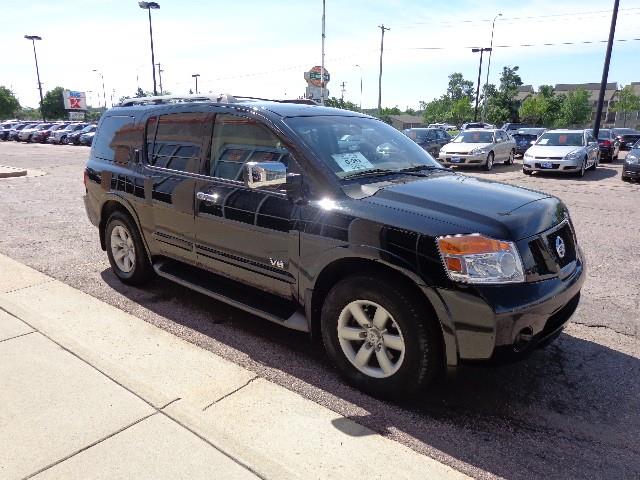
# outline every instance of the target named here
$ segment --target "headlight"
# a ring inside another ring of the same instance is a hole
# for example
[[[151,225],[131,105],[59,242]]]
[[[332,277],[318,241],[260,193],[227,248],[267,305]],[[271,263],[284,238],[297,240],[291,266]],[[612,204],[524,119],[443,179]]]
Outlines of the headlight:
[[[567,154],[564,158],[566,160],[575,160],[579,159],[582,155],[582,154],[581,150],[576,150]]]
[[[526,159],[532,159],[533,157],[533,155],[527,152],[525,152],[524,157]]]
[[[485,154],[487,153],[486,147],[481,147],[471,150],[470,152],[472,155]]]
[[[629,164],[638,164],[639,162],[639,157],[635,155],[629,154],[628,154],[625,159],[625,162]]]
[[[451,280],[467,283],[496,284],[524,282],[524,274],[521,260],[515,244],[511,242],[497,240],[478,234],[461,235],[438,237],[437,242],[441,257],[448,275]]]

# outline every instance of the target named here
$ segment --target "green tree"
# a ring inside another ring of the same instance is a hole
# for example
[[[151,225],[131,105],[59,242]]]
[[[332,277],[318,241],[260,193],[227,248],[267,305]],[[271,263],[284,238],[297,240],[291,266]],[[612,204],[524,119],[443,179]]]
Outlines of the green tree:
[[[11,90],[3,86],[0,86],[0,119],[13,118],[20,109],[20,103]]]
[[[452,106],[452,101],[447,96],[443,96],[430,102],[420,102],[421,109],[423,110],[423,115],[425,123],[442,123],[448,121]]]
[[[473,110],[469,101],[467,98],[460,98],[458,101],[454,101],[450,109],[449,114],[445,121],[451,123],[455,125],[459,125],[470,119],[473,114]]]
[[[583,89],[577,89],[563,96],[562,105],[560,109],[560,114],[555,123],[559,127],[581,127],[585,125],[590,118],[592,110],[589,93]]]
[[[332,97],[325,100],[325,106],[347,110],[360,112],[359,106],[349,101],[345,101],[343,98],[339,99],[335,97]]]
[[[640,96],[636,95],[631,85],[628,85],[618,92],[616,101],[614,106],[609,109],[623,115],[623,126],[626,127],[627,113],[640,110]]]
[[[518,91],[518,87],[522,85],[522,80],[518,73],[519,67],[517,66],[512,67],[504,66],[500,78],[500,84],[498,89],[491,91],[487,90],[485,93],[487,101],[487,119],[492,123],[499,124],[508,121],[515,122],[519,120],[519,103],[516,98]]]
[[[66,117],[66,111],[64,107],[63,94],[63,87],[57,87],[47,92],[44,97],[41,108],[45,118],[52,119],[62,119]]]
[[[546,111],[548,102],[540,95],[536,95],[528,97],[524,100],[519,110],[519,115],[522,121],[526,122],[533,125],[543,125],[545,121]]]
[[[456,72],[449,75],[449,79],[446,96],[454,102],[463,98],[467,98],[470,102],[474,97],[474,86],[473,82],[469,80],[465,80],[462,74],[458,72]]]

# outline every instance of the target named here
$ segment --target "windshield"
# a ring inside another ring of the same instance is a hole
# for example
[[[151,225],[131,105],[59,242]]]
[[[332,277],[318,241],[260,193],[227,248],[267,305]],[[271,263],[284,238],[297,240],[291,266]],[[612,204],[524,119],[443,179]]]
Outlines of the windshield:
[[[606,129],[601,129],[603,130],[599,130],[598,139],[601,140],[607,140],[611,138],[611,135],[610,130]]]
[[[80,133],[87,133],[91,132],[94,127],[93,125],[89,125],[81,130]]]
[[[458,134],[452,141],[454,143],[493,143],[493,132],[485,131],[465,131]]]
[[[554,133],[546,133],[541,136],[536,143],[536,145],[547,146],[583,146],[583,141],[584,137],[582,132],[558,132]]]
[[[394,128],[376,119],[356,117],[330,116],[313,116],[311,117],[289,117],[285,121],[334,173],[341,178],[360,172],[383,170],[399,170],[423,166],[427,168],[442,168],[435,160],[414,142]]]

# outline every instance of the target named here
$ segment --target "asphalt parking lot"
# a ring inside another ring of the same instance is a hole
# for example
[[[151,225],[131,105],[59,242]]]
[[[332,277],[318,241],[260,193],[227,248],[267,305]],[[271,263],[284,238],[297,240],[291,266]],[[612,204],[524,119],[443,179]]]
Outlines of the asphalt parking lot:
[[[621,162],[601,165],[596,172],[590,172],[583,178],[556,175],[524,177],[519,159],[514,166],[497,165],[491,173],[468,169],[469,174],[544,191],[561,197],[569,207],[588,262],[588,275],[580,306],[567,329],[555,343],[517,364],[501,367],[465,367],[456,378],[438,386],[418,400],[403,404],[392,404],[373,399],[345,385],[331,369],[321,347],[302,334],[286,330],[161,279],[145,290],[122,286],[111,273],[106,255],[100,248],[96,229],[87,221],[81,197],[84,191],[82,166],[89,153],[88,148],[0,142],[0,165],[27,168],[28,176],[0,179],[0,252],[230,360],[393,439],[477,478],[640,478],[640,256],[636,255],[640,237],[640,185],[620,181]]]

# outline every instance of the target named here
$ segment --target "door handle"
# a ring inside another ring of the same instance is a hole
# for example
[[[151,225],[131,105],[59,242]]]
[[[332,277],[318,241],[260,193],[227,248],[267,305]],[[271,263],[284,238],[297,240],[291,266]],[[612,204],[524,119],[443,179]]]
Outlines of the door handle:
[[[200,191],[196,193],[196,198],[201,201],[215,203],[217,200],[219,196],[218,194],[211,194],[204,192]]]

